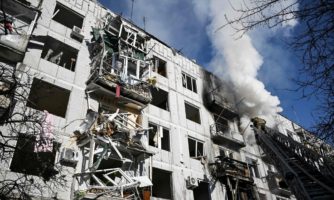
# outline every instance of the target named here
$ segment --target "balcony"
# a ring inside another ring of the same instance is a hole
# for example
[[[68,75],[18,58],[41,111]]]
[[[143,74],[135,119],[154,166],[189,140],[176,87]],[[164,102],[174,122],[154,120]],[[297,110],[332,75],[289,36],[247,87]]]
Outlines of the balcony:
[[[215,123],[210,126],[211,137],[213,141],[217,144],[225,146],[231,148],[238,149],[244,147],[245,147],[245,143],[241,135],[236,132],[232,130],[228,126],[223,124]]]
[[[91,45],[90,52],[92,58],[91,67],[91,74],[87,82],[87,90],[91,97],[95,98],[99,101],[105,102],[106,105],[110,105],[122,108],[136,112],[140,111],[150,103],[152,99],[149,82],[154,80],[150,77],[152,65],[147,58],[146,47],[146,42],[147,38],[143,34],[124,24],[120,17],[112,16],[108,14],[105,18],[104,24],[102,28],[93,28],[93,37]]]
[[[3,0],[3,11],[0,11],[0,57],[13,62],[18,62],[22,61],[29,41],[30,36],[32,33],[36,22],[39,15],[39,11],[35,8],[30,6],[30,4],[26,4],[21,1],[11,0]]]
[[[250,172],[247,163],[227,157],[223,156],[218,156],[216,161],[214,162],[216,163],[210,163],[211,169],[211,174],[216,178],[223,181],[224,183],[226,178],[238,179],[238,180],[243,182],[252,184],[254,181],[250,174]]]
[[[87,82],[87,90],[90,96],[107,105],[115,105],[118,107],[125,108],[132,111],[136,113],[144,108],[147,104],[151,102],[152,97],[149,89],[149,85],[145,82],[129,76],[125,82],[122,81],[120,76],[116,74],[110,73],[101,73],[103,74],[94,73],[91,77]]]
[[[273,193],[277,195],[288,197],[292,194],[291,193],[288,186],[285,182],[284,180],[279,173],[268,170],[268,177],[267,175],[268,184],[269,188],[272,192]]]
[[[206,98],[208,99],[206,99],[209,110],[213,112],[224,116],[229,119],[232,119],[238,116],[238,114],[236,110],[234,105],[227,101],[228,100],[221,95],[218,90],[212,90],[211,92],[207,93]]]

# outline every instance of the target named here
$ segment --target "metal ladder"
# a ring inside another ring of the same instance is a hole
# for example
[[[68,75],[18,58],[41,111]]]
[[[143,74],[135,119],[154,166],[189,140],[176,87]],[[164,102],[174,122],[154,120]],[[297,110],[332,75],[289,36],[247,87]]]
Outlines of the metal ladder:
[[[319,154],[319,153],[297,142],[291,138],[284,135],[275,130],[267,128],[265,130],[261,130],[254,128],[258,142],[263,150],[268,156],[281,174],[289,186],[292,192],[296,197],[297,199],[304,200],[319,200],[334,199],[334,176],[333,165],[328,162],[328,158]]]

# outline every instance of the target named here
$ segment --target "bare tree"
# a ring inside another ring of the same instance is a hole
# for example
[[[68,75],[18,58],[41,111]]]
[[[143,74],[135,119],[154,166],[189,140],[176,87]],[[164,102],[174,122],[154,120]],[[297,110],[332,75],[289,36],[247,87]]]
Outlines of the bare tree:
[[[30,195],[37,195],[41,196],[46,193],[56,196],[57,188],[64,187],[66,183],[65,178],[62,174],[62,170],[60,165],[54,165],[54,160],[52,157],[59,146],[56,144],[53,148],[53,152],[40,151],[36,150],[36,144],[46,139],[41,137],[43,134],[43,128],[45,121],[45,115],[43,112],[26,107],[29,100],[29,90],[31,86],[31,76],[28,69],[20,68],[16,67],[24,65],[18,64],[19,65],[0,63],[0,154],[0,162],[2,170],[0,170],[0,199],[10,199],[14,198],[21,199],[30,199]]]
[[[231,1],[230,3],[237,14],[236,18],[226,17],[227,23],[219,28],[218,31],[228,25],[230,25],[241,35],[257,27],[262,26],[270,28],[278,26],[283,26],[293,21],[298,21],[294,36],[288,43],[296,52],[302,63],[299,69],[301,75],[294,80],[299,86],[295,91],[301,91],[303,99],[316,96],[319,100],[319,104],[315,118],[317,125],[313,127],[313,132],[323,139],[332,144],[334,143],[334,1],[326,0],[303,1],[301,0],[288,1],[284,0],[252,0],[250,1],[245,1],[238,7]]]

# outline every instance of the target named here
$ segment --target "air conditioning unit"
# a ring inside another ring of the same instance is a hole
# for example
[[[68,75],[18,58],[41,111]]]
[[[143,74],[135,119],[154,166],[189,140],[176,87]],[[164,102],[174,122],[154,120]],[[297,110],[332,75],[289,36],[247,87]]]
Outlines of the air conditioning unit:
[[[186,181],[186,187],[189,189],[193,189],[197,187],[198,187],[198,180],[196,178],[189,176],[188,177]]]
[[[61,151],[60,163],[63,165],[68,166],[75,167],[78,161],[78,153],[74,151],[76,150],[74,150],[69,148],[63,148],[62,153]]]
[[[81,29],[79,27],[75,26],[73,26],[71,34],[71,38],[72,37],[79,40],[80,41],[82,41],[84,39],[84,35],[82,33]]]

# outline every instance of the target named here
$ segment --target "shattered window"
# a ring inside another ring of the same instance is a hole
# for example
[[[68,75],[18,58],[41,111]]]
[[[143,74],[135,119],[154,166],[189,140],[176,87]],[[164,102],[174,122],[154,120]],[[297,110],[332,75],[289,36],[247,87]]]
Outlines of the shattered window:
[[[169,131],[168,129],[158,125],[151,123],[149,123],[149,127],[151,127],[150,131],[149,132],[149,145],[158,148],[168,151],[170,151],[170,140]]]
[[[152,190],[152,196],[154,197],[166,199],[172,199],[172,188],[172,173],[168,171],[162,170],[157,168],[153,168],[152,175],[152,181],[153,185]]]
[[[50,113],[61,117],[65,117],[70,94],[70,91],[54,85],[39,79],[34,78],[33,81],[28,99],[27,104],[30,107],[41,111],[46,110]]]
[[[14,155],[12,159],[10,167],[11,171],[16,172],[32,175],[40,176],[44,178],[44,179],[48,179],[54,175],[58,173],[54,168],[55,157],[60,145],[59,143],[53,142],[53,150],[49,152],[38,152],[35,145],[36,143],[36,136],[30,135],[20,134],[18,137]]]
[[[187,119],[197,123],[200,124],[201,122],[200,117],[200,113],[198,108],[189,104],[190,103],[185,102],[185,107],[186,117]]]
[[[44,45],[41,57],[42,58],[58,65],[72,71],[75,71],[75,68],[77,60],[78,50],[64,43],[49,36],[48,35]]]
[[[195,139],[189,138],[188,139],[189,155],[191,158],[195,158],[196,159],[201,157],[204,156],[204,148],[203,150],[204,143]]]
[[[182,73],[182,83],[183,87],[188,89],[196,93],[197,93],[197,88],[196,79],[189,75],[183,72]]]
[[[79,14],[67,7],[57,2],[57,4],[54,11],[52,19],[57,22],[71,29],[74,27],[72,26],[78,26],[76,27],[82,28],[83,22],[83,16]]]
[[[166,61],[163,60],[155,56],[154,57],[154,72],[155,72],[161,75],[162,76],[167,77],[166,65]]]

